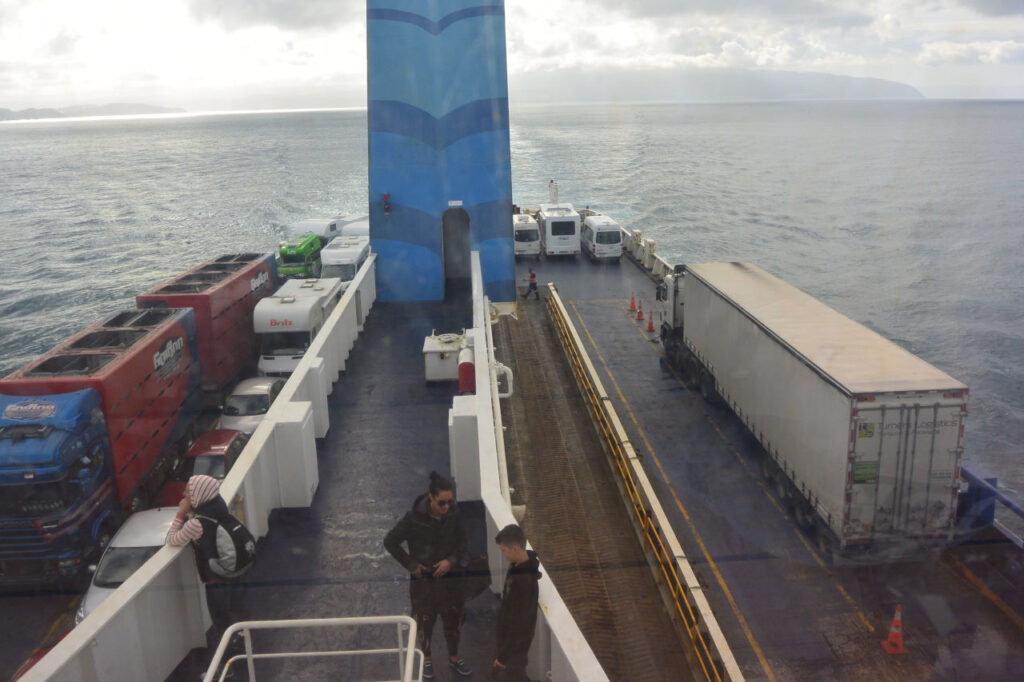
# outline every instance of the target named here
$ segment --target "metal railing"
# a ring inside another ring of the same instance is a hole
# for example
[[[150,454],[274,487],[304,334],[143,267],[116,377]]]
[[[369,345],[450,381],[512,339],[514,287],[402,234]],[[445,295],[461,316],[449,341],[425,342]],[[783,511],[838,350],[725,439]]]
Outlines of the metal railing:
[[[343,657],[393,655],[397,658],[398,679],[402,682],[418,681],[422,679],[423,653],[414,647],[417,631],[416,622],[410,617],[404,616],[305,619],[266,621],[247,621],[236,623],[228,628],[223,635],[204,678],[203,682],[224,681],[230,673],[233,665],[243,660],[248,668],[248,681],[256,682],[255,661],[262,660],[328,657]],[[397,647],[365,649],[304,651],[284,651],[265,653],[254,653],[252,634],[253,630],[275,630],[304,628],[357,627],[390,624],[396,625]],[[246,653],[232,656],[221,665],[231,640],[238,632],[242,635]]]
[[[553,285],[549,285],[548,309],[592,418],[597,427],[645,554],[660,591],[683,638],[690,664],[709,680],[742,680],[743,676],[705,596],[698,579],[682,549],[619,419],[562,301]]]

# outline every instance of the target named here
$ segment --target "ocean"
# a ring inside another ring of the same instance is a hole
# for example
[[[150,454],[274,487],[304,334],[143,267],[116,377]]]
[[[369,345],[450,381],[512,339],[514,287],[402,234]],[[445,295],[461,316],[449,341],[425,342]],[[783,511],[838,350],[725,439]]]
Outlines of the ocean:
[[[965,459],[996,477],[1011,496],[1024,502],[1024,469],[1019,464],[1024,434],[1024,102],[911,101],[891,102],[546,106],[511,110],[514,202],[529,207],[546,200],[548,179],[558,181],[561,200],[600,210],[655,241],[657,251],[670,262],[752,261],[898,343],[971,387]],[[134,295],[206,259],[228,252],[273,250],[287,225],[307,217],[367,212],[367,140],[365,111],[323,111],[0,124],[0,375],[7,374],[85,326],[133,303]]]

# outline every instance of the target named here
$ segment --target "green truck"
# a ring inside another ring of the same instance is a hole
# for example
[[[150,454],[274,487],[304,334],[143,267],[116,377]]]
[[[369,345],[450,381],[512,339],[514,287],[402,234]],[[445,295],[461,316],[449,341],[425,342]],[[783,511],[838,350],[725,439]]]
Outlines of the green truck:
[[[278,273],[280,277],[307,278],[314,278],[319,277],[321,270],[321,258],[320,254],[325,242],[322,237],[312,233],[308,233],[280,242],[279,254]]]

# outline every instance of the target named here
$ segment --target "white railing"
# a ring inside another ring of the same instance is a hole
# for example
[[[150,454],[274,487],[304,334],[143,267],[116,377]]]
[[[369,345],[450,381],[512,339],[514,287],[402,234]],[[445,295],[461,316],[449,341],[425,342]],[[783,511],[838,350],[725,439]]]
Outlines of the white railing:
[[[459,497],[463,500],[483,500],[485,509],[488,543],[488,558],[492,591],[499,595],[508,565],[491,540],[502,527],[516,522],[510,506],[502,492],[503,477],[499,473],[499,445],[501,424],[494,417],[497,398],[492,392],[497,364],[485,325],[490,325],[490,302],[484,297],[478,252],[474,252],[472,262],[474,328],[466,332],[474,349],[476,394],[455,397],[449,415],[451,471],[459,487]],[[536,631],[529,655],[528,672],[531,679],[553,680],[557,682],[598,682],[608,679],[542,564],[543,576],[540,581]]]
[[[664,276],[673,272],[673,266],[656,254],[654,241],[650,239],[644,239],[641,231],[622,228],[624,236],[624,247],[625,253],[656,280],[661,281]]]
[[[319,485],[315,438],[326,436],[329,425],[326,398],[341,370],[375,300],[375,256],[371,255],[347,290],[222,483],[221,494],[257,537],[266,535],[271,510],[283,507],[309,507]],[[190,546],[176,548],[164,547],[140,568],[121,587],[63,639],[22,678],[26,682],[46,680],[164,680],[193,648],[206,646],[205,633],[210,624],[203,583],[199,582]]]
[[[234,624],[225,631],[202,682],[224,681],[230,673],[232,666],[244,661],[247,666],[248,682],[257,682],[255,662],[259,660],[331,657],[384,656],[395,656],[397,660],[398,681],[405,682],[422,679],[423,653],[415,648],[417,625],[411,617],[404,616],[303,619],[272,621],[245,621]],[[252,630],[315,629],[346,627],[363,627],[389,624],[396,625],[397,646],[385,648],[286,651],[255,653],[251,634]],[[226,653],[229,642],[236,633],[241,633],[246,653],[231,656],[221,670],[221,663]]]

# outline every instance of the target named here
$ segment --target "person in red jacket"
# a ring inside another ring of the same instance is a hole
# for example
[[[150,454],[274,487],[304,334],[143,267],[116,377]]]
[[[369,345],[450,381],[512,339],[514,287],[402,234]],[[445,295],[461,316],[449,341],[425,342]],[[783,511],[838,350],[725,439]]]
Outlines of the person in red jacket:
[[[526,549],[526,540],[524,532],[518,525],[510,524],[500,530],[495,539],[503,556],[510,564],[506,576],[498,615],[496,633],[497,645],[495,659],[493,663],[493,679],[505,682],[528,682],[526,667],[529,649],[535,632],[538,602],[538,582],[541,577],[538,556],[531,550]]]

